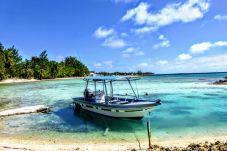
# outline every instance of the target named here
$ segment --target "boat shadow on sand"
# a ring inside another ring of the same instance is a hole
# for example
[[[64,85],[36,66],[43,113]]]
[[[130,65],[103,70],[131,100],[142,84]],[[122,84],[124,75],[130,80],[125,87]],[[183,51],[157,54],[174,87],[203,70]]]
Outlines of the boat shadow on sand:
[[[63,120],[66,124],[74,127],[78,127],[86,125],[92,125],[96,128],[94,129],[106,130],[107,128],[111,130],[112,131],[132,132],[140,130],[146,128],[144,120],[138,120],[123,118],[114,118],[97,114],[97,113],[90,112],[85,110],[81,110],[80,112],[75,112],[73,108],[73,106],[68,104],[67,106],[61,107],[57,110],[52,113],[54,114]]]

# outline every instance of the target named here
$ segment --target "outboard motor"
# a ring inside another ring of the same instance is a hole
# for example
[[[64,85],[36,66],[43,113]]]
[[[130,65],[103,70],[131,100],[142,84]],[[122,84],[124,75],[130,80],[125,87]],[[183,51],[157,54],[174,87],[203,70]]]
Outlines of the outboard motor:
[[[84,94],[84,98],[87,99],[89,98],[89,90],[87,89],[85,89]]]
[[[158,98],[155,102],[157,103],[155,104],[161,104],[161,100],[159,99]]]

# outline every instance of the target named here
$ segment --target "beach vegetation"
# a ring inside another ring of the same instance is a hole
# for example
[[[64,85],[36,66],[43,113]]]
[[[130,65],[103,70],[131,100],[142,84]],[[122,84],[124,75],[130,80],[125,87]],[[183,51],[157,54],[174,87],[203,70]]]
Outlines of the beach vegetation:
[[[75,57],[71,56],[65,58],[63,61],[59,62],[53,60],[49,60],[47,51],[45,50],[41,52],[39,56],[32,56],[31,59],[23,59],[18,50],[13,46],[9,48],[4,48],[4,47],[0,42],[0,80],[11,78],[19,78],[30,79],[32,78],[41,80],[44,79],[62,78],[67,77],[80,77],[84,76],[89,75],[89,70],[85,64],[84,64]]]

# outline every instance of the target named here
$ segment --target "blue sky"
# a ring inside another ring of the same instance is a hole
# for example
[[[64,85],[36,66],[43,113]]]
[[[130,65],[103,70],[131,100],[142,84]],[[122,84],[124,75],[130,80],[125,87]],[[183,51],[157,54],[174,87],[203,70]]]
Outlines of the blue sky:
[[[48,50],[49,58],[60,61],[65,57],[71,55],[75,56],[87,65],[90,70],[101,71],[135,71],[139,70],[160,73],[204,72],[227,71],[227,1],[223,0],[150,0],[145,1],[139,0],[64,0],[39,0],[35,1],[27,0],[1,0],[0,9],[0,42],[7,47],[14,45],[17,47],[24,58],[29,58],[34,55],[38,55],[43,50]]]

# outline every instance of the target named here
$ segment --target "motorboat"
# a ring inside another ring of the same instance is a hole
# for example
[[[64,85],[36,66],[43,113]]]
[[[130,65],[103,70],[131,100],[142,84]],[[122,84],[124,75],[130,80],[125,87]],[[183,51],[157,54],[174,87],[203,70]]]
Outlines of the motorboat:
[[[154,99],[140,99],[139,93],[136,92],[133,87],[133,83],[142,78],[133,76],[89,76],[83,79],[86,83],[84,92],[83,97],[77,97],[73,98],[74,102],[75,112],[78,112],[83,109],[84,110],[96,113],[107,116],[119,118],[130,118],[141,119],[151,111],[155,107],[161,104],[161,99],[152,100]],[[114,84],[118,83],[118,87],[126,86],[124,82],[128,83],[132,96],[127,93],[121,94],[115,94],[116,86],[115,88]],[[138,88],[137,91],[138,92]]]

